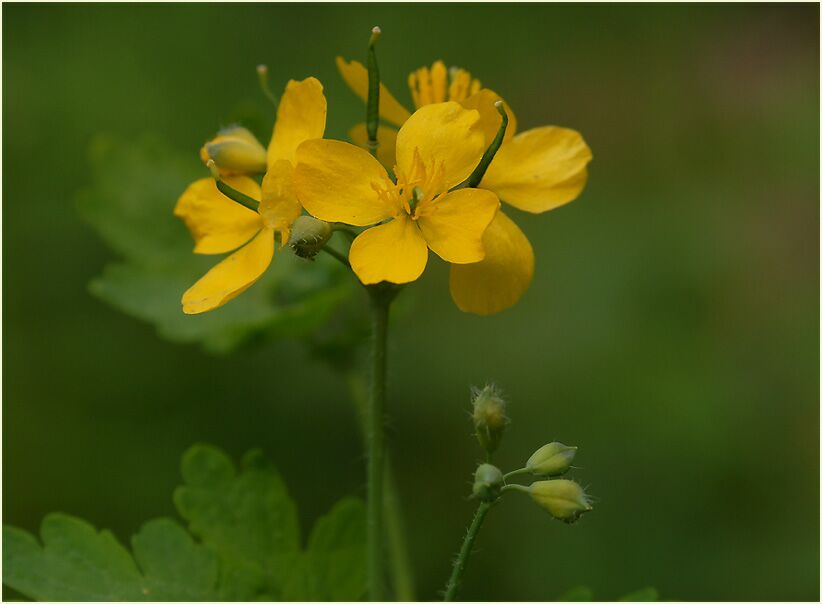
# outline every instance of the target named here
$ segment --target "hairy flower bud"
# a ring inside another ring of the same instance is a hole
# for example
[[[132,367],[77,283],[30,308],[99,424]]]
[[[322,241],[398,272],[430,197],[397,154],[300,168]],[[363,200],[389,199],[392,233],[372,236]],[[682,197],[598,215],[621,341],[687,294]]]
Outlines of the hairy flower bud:
[[[570,447],[558,442],[552,442],[541,447],[535,452],[531,456],[526,463],[526,468],[533,474],[537,476],[559,476],[567,472],[570,468],[578,447]]]
[[[529,493],[535,502],[546,510],[554,517],[569,523],[575,522],[582,513],[589,512],[592,508],[587,496],[581,486],[572,480],[562,479],[538,481],[528,487]]]
[[[331,227],[328,223],[306,215],[302,215],[295,220],[291,227],[291,233],[287,244],[292,247],[296,255],[305,258],[313,258],[318,253],[331,237],[332,233]]]
[[[482,501],[489,502],[495,501],[499,496],[504,482],[502,472],[495,466],[486,463],[479,465],[475,473],[475,478],[473,488],[473,495]]]
[[[506,415],[506,403],[496,388],[492,385],[487,385],[483,389],[474,391],[473,406],[473,421],[476,435],[481,446],[489,453],[494,452],[499,446],[505,429],[509,421]]]
[[[215,138],[205,144],[201,149],[200,154],[203,161],[213,160],[220,172],[225,175],[262,173],[266,171],[267,165],[267,152],[251,132],[244,128],[238,126],[234,126],[220,130]]]

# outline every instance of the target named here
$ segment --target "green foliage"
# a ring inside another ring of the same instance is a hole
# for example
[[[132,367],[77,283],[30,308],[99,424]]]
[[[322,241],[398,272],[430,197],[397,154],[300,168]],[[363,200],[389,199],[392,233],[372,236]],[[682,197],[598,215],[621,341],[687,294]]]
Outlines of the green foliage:
[[[193,242],[182,222],[173,216],[174,205],[186,186],[198,178],[208,177],[208,173],[196,159],[196,153],[185,155],[174,152],[157,138],[145,137],[137,142],[125,143],[100,135],[91,147],[91,186],[79,194],[78,205],[80,213],[122,260],[111,264],[89,285],[93,294],[124,312],[153,324],[162,337],[176,342],[197,342],[212,352],[228,352],[258,333],[271,337],[301,335],[314,331],[355,287],[351,277],[329,258],[321,257],[312,262],[295,257],[289,250],[279,251],[266,274],[244,294],[216,311],[194,316],[183,315],[180,304],[182,293],[222,258],[192,254]]]
[[[659,600],[659,595],[656,589],[652,587],[646,587],[630,593],[618,599],[618,601],[638,601],[653,602]]]
[[[589,587],[583,586],[580,586],[570,589],[557,598],[557,601],[594,601],[594,596],[593,592]],[[652,587],[648,587],[632,592],[618,599],[617,601],[643,601],[650,602],[659,600],[659,596],[657,590]]]
[[[109,531],[99,531],[84,521],[62,514],[51,514],[44,519],[41,529],[42,548],[31,534],[15,528],[5,527],[3,534],[3,554],[4,582],[22,593],[39,600],[210,600],[216,596],[217,558],[201,545],[196,544],[178,524],[168,519],[158,519],[148,522],[132,540],[134,558]]]
[[[589,587],[583,586],[578,586],[568,590],[558,597],[556,601],[593,601],[593,592]]]
[[[227,455],[212,447],[198,444],[184,454],[182,466],[184,484],[175,491],[174,500],[181,515],[188,521],[190,534],[174,520],[163,518],[148,521],[131,540],[131,554],[109,531],[98,531],[85,521],[59,513],[47,515],[41,526],[42,545],[28,532],[12,527],[3,528],[3,583],[25,595],[38,600],[191,601],[236,600],[358,600],[364,595],[366,587],[365,541],[365,510],[360,500],[345,498],[316,523],[304,550],[301,546],[296,507],[277,471],[254,450],[244,457],[239,473]]]

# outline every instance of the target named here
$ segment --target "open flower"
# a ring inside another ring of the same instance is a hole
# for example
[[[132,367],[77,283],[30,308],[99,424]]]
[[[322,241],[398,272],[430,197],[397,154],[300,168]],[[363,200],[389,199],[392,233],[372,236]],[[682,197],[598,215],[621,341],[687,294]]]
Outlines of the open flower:
[[[572,201],[580,194],[587,180],[587,165],[592,157],[590,149],[577,131],[554,126],[542,126],[518,134],[515,115],[505,104],[509,120],[504,141],[478,187],[495,192],[502,202],[529,213],[541,213]],[[484,234],[485,259],[475,264],[452,264],[449,285],[453,299],[461,310],[483,315],[493,314],[514,305],[527,290],[533,277],[534,255],[528,238],[507,215],[500,211]],[[448,99],[458,102],[466,108],[478,110],[482,116],[480,126],[489,145],[499,129],[501,118],[493,104],[501,98],[493,91],[485,88],[464,69],[447,70],[440,60],[428,68],[423,67],[410,74],[408,83],[416,107]],[[347,62],[338,56],[337,65],[342,76],[355,93],[363,99],[367,98],[367,70],[357,61]],[[399,126],[408,118],[409,112],[383,87],[380,94],[380,115],[383,120]],[[381,126],[377,135],[381,142],[378,158],[390,162],[390,153],[383,149],[383,142],[389,146],[395,131],[387,126]],[[360,124],[351,129],[350,136],[357,145],[365,146],[365,124]]]
[[[478,111],[465,109],[456,103],[448,102],[428,106],[414,113],[399,131],[396,140],[396,184],[381,164],[363,149],[341,141],[321,140],[307,141],[298,147],[294,181],[298,197],[308,212],[322,220],[360,226],[376,225],[359,234],[351,245],[349,260],[354,271],[365,285],[386,281],[399,284],[413,281],[422,274],[427,262],[429,248],[446,261],[456,264],[475,263],[485,258],[482,236],[498,209],[499,201],[493,192],[477,189],[451,189],[465,180],[477,165],[485,148],[485,137],[479,128],[480,116]]]
[[[282,246],[288,242],[292,223],[301,215],[302,207],[294,192],[293,180],[296,149],[303,141],[323,137],[327,108],[322,86],[316,78],[311,77],[301,81],[289,81],[278,108],[277,118],[265,157],[267,169],[261,186],[247,176],[224,176],[224,183],[260,202],[256,213],[223,195],[217,188],[213,178],[204,178],[192,183],[178,200],[174,213],[185,222],[195,241],[194,253],[219,254],[237,250],[210,270],[182,296],[183,311],[188,314],[197,314],[218,308],[246,290],[262,276],[273,258],[276,237]],[[233,129],[228,134],[224,132],[202,149],[207,158],[216,160],[225,149],[217,145],[235,146],[228,155],[232,159],[252,157],[243,153],[253,147],[254,138],[245,129]],[[224,174],[237,173],[240,162],[230,162],[231,166],[218,166]],[[248,162],[245,167],[254,167],[254,162]]]

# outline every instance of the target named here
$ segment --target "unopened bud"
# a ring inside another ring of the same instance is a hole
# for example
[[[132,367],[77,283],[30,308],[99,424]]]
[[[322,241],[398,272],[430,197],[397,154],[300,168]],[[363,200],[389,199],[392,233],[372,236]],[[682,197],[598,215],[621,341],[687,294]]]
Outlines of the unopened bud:
[[[288,243],[292,248],[297,256],[305,258],[313,258],[329,240],[332,234],[332,227],[326,222],[307,215],[302,215],[297,218],[292,225]]]
[[[266,150],[248,129],[237,126],[220,130],[217,136],[202,147],[200,152],[201,158],[205,163],[212,159],[221,173],[226,175],[262,173],[266,171],[267,165],[267,154]]]
[[[496,388],[492,385],[487,385],[483,389],[474,391],[473,406],[473,421],[476,435],[481,446],[489,453],[494,452],[499,446],[505,429],[509,421],[506,415],[506,403]]]
[[[526,468],[533,474],[537,476],[559,476],[567,472],[570,468],[578,447],[570,447],[558,442],[552,442],[541,447],[529,458],[526,464]]]
[[[482,501],[487,502],[493,502],[500,496],[501,490],[504,483],[502,472],[495,466],[486,463],[479,465],[475,473],[475,478],[473,488],[473,495]]]
[[[534,501],[549,512],[552,516],[567,523],[571,523],[577,520],[581,514],[592,510],[589,500],[581,486],[572,480],[562,479],[539,481],[532,484],[527,488]]]

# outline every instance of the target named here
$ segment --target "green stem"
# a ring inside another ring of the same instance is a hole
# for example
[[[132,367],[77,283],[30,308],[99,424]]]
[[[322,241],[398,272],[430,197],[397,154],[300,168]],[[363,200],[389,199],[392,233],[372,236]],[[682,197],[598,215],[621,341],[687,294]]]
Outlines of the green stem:
[[[218,189],[222,194],[243,206],[255,212],[258,212],[259,203],[258,201],[233,188],[220,179],[216,179],[216,185]]]
[[[503,481],[508,481],[509,479],[519,475],[526,474],[530,474],[530,470],[527,468],[520,468],[520,469],[509,472],[503,475]]]
[[[472,552],[473,545],[487,513],[494,504],[487,502],[481,502],[466,535],[457,559],[454,564],[453,570],[446,587],[444,601],[454,601],[457,595],[468,560]]]
[[[390,570],[393,583],[395,599],[404,602],[417,601],[414,592],[414,582],[402,518],[398,489],[392,468],[390,457],[387,453],[385,465],[385,503],[386,529],[390,554]]]
[[[515,484],[511,484],[509,485],[505,485],[501,487],[501,492],[512,491],[517,491],[529,494],[531,492],[530,488],[523,485]]]
[[[366,120],[369,150],[375,156],[378,146],[377,134],[379,123],[379,112],[380,78],[375,49],[376,42],[379,38],[381,32],[379,27],[374,27],[369,41],[367,61],[368,77],[368,86]]]
[[[321,248],[321,250],[334,258],[349,269],[351,268],[350,264],[347,258],[341,253],[331,248],[326,245]]]
[[[503,105],[502,101],[497,101],[495,105],[502,118],[501,124],[495,137],[484,153],[479,163],[467,180],[456,188],[461,188],[466,187],[475,188],[478,186],[496,154],[503,142],[508,123],[508,117]]]
[[[401,511],[398,487],[395,479],[390,455],[387,451],[385,462],[385,510],[386,532],[389,551],[390,574],[393,581],[395,600],[407,602],[416,601],[413,574],[407,548],[404,525]],[[367,411],[368,395],[364,381],[359,373],[349,372],[346,377],[351,398],[354,404],[365,434]]]
[[[378,285],[367,287],[370,296],[372,315],[372,369],[368,416],[368,469],[367,536],[369,588],[371,601],[384,601],[384,554],[383,519],[384,505],[383,486],[385,474],[384,466],[385,458],[384,425],[386,378],[386,351],[389,310],[392,297],[385,288]]]

